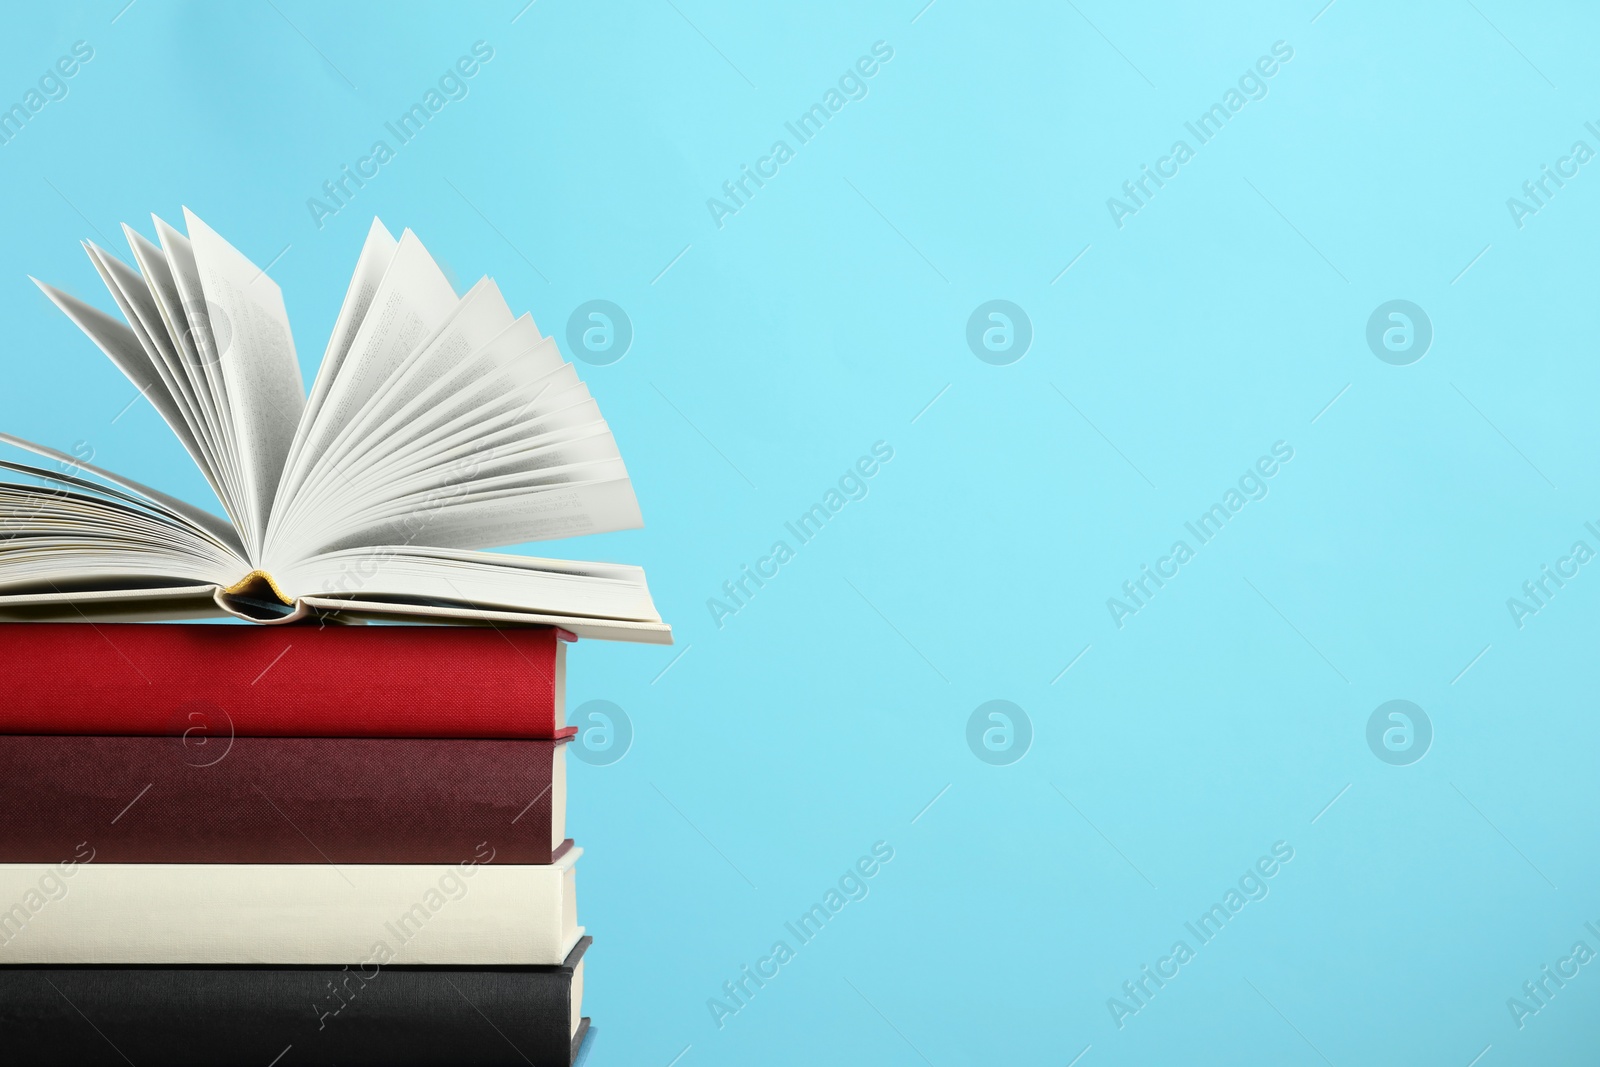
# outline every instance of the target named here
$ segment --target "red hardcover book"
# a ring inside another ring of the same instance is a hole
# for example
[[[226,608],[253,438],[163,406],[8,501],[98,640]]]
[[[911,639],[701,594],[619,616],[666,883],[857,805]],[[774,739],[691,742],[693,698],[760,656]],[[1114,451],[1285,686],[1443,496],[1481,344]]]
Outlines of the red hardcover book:
[[[0,810],[9,813],[0,829],[0,863],[55,863],[91,860],[96,863],[457,864],[473,859],[513,864],[549,864],[565,852],[566,774],[561,741],[331,738],[0,736]]]
[[[368,626],[0,623],[0,734],[153,735],[228,737],[369,737],[550,739],[568,735],[564,725],[565,646],[572,636],[556,628],[372,625]]]

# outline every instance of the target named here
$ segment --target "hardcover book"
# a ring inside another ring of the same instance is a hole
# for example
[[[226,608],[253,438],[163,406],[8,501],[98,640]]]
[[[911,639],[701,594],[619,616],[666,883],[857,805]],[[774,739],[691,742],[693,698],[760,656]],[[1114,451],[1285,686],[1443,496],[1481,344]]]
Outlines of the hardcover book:
[[[0,736],[0,811],[12,813],[0,838],[0,862],[53,863],[82,853],[96,863],[265,864],[452,864],[489,843],[499,864],[550,864],[572,845],[565,837],[566,795],[565,745],[561,741],[267,738],[208,733],[179,737]]]
[[[6,675],[7,694],[0,702],[0,734],[175,735],[195,746],[232,737],[553,738],[564,736],[566,639],[555,628],[386,625],[273,628],[233,625],[179,624],[52,623],[0,625],[0,671]]]
[[[0,967],[0,1028],[8,1061],[38,1067],[125,1067],[128,1063],[194,1067],[482,1067],[514,1064],[523,1067],[577,1067],[591,1044],[589,1020],[582,1016],[584,954],[591,941],[585,936],[557,966],[474,968],[366,965],[285,967],[61,966],[41,965]]]
[[[610,429],[572,367],[528,315],[514,316],[494,283],[485,277],[461,297],[410,230],[397,239],[373,221],[309,395],[304,390],[282,294],[267,275],[186,209],[187,234],[155,218],[156,242],[124,226],[137,269],[91,243],[84,245],[124,322],[42,282],[39,287],[103,351],[162,416],[210,484],[227,519],[48,447],[0,433],[0,441],[54,464],[0,460],[17,481],[0,482],[0,619],[143,620],[231,615],[261,623],[284,623],[315,613],[353,619],[377,618],[554,625],[584,636],[671,643],[638,567],[484,553],[481,549],[640,526],[640,509]]]
[[[342,864],[111,864],[76,852],[53,863],[0,863],[0,901],[17,902],[0,914],[0,963],[335,964],[560,965],[585,932],[577,920],[574,873],[581,848],[570,848],[549,865],[500,865],[494,843],[486,841],[454,863],[430,865]]]

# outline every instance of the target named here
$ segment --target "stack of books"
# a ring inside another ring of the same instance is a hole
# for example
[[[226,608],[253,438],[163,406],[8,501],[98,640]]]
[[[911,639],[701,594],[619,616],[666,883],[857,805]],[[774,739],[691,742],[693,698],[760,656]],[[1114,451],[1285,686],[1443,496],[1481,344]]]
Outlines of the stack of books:
[[[303,392],[277,287],[192,215],[187,237],[156,219],[159,246],[129,230],[139,273],[92,245],[89,251],[128,325],[46,286],[46,291],[146,393],[202,467],[229,520],[31,441],[0,439],[55,465],[0,460],[17,481],[0,482],[0,663],[9,689],[0,706],[0,1039],[9,1061],[36,1064],[575,1064],[590,1032],[582,1006],[587,937],[575,900],[577,849],[566,837],[565,651],[577,636],[670,642],[638,568],[485,554],[480,547],[638,525],[638,507],[608,428],[550,339],[510,314],[487,279],[459,298],[409,231],[397,242],[375,222],[309,400]],[[220,625],[172,621],[233,615]]]
[[[300,628],[118,624],[13,626],[0,633],[13,694],[0,711],[0,803],[9,814],[0,860],[0,1029],[20,1063],[280,1063],[572,1063],[589,1021],[581,1016],[585,937],[573,894],[578,849],[565,836],[565,781],[559,687],[566,642],[551,628],[508,630],[399,626]]]

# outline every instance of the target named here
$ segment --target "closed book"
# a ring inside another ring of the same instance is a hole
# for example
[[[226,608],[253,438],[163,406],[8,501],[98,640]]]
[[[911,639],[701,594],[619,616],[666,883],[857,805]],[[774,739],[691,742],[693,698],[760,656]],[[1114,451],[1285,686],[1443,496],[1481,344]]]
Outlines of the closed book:
[[[550,865],[495,864],[494,846],[488,842],[454,865],[288,864],[112,864],[70,859],[51,864],[0,864],[0,963],[322,964],[557,965],[585,933],[577,921],[574,868],[582,849],[570,848]]]
[[[8,691],[0,704],[0,734],[466,738],[552,738],[563,735],[565,646],[571,635],[550,627],[363,625],[319,626],[313,623],[268,627],[221,624],[119,624],[19,623],[0,626],[0,669]]]
[[[474,968],[414,967],[0,966],[0,1033],[8,1062],[40,1067],[126,1067],[128,1063],[174,1067],[483,1067],[490,1065],[573,1067],[588,1034],[589,1020],[582,1016],[583,956],[591,940],[585,936],[558,966]]]
[[[454,864],[490,846],[498,864],[549,864],[565,846],[566,777],[563,741],[384,738],[170,737],[0,735],[0,810],[8,813],[0,838],[0,862],[54,863],[76,857],[99,863]]]

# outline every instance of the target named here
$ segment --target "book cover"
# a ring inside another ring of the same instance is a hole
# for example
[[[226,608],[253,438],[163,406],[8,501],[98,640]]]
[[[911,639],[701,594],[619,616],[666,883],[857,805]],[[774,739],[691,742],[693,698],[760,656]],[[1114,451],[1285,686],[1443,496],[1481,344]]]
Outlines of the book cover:
[[[52,863],[82,854],[99,863],[450,864],[472,855],[487,841],[500,864],[549,864],[566,848],[566,771],[563,741],[378,738],[267,738],[195,733],[177,737],[0,736],[0,810],[13,813],[0,837],[0,862]]]
[[[511,627],[384,625],[268,628],[232,625],[65,623],[0,626],[0,663],[10,691],[0,705],[0,734],[172,735],[177,736],[555,738],[564,732],[565,644],[560,630],[547,627]]]
[[[558,965],[541,967],[300,966],[77,966],[43,965],[0,967],[0,1028],[8,1061],[38,1067],[126,1067],[127,1063],[191,1067],[481,1067],[510,1064],[538,1067],[575,1067],[591,1044],[589,1022],[582,1014],[584,955],[592,940],[584,936]]]
[[[571,847],[549,865],[499,865],[493,842],[484,842],[472,853],[449,865],[301,864],[110,864],[77,855],[52,863],[0,863],[0,901],[14,902],[0,914],[0,963],[329,964],[558,965],[585,932],[577,920],[575,865],[583,850]]]

